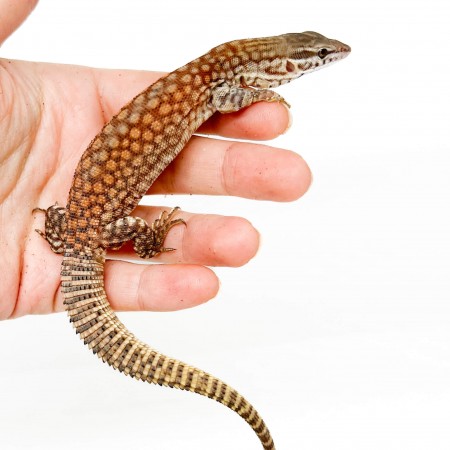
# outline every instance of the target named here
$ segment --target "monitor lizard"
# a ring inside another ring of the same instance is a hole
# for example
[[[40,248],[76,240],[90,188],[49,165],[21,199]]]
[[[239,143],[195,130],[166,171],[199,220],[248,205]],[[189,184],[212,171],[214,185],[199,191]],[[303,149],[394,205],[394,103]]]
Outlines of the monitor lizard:
[[[45,212],[45,232],[37,230],[49,243],[53,251],[62,255],[61,286],[65,307],[76,331],[94,353],[113,368],[140,380],[191,391],[212,398],[237,412],[255,431],[265,450],[276,450],[268,428],[255,408],[233,388],[210,374],[161,353],[136,338],[122,323],[110,307],[104,288],[104,265],[107,249],[118,249],[125,241],[132,241],[136,253],[142,258],[150,258],[173,249],[164,247],[164,241],[171,227],[184,222],[182,218],[175,218],[178,208],[165,212],[150,225],[138,217],[130,215],[155,180],[178,154],[199,126],[215,113],[232,113],[260,101],[288,103],[271,89],[344,58],[351,52],[349,46],[314,32],[303,32],[263,38],[235,40],[215,47],[207,53],[158,80],[130,101],[106,124],[85,150],[76,168],[66,207],[54,205],[47,209],[35,208]]]

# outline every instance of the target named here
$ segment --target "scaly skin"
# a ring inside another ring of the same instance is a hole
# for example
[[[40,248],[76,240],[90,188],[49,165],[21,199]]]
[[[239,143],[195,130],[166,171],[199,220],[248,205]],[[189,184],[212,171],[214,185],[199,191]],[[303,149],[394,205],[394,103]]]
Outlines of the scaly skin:
[[[348,55],[350,47],[313,32],[306,32],[266,38],[239,40],[220,45],[201,57],[176,70],[153,84],[123,107],[92,141],[82,157],[76,169],[66,209],[55,205],[46,210],[45,233],[39,232],[50,244],[54,252],[64,254],[61,273],[64,302],[71,321],[85,343],[104,361],[114,368],[140,380],[192,391],[216,400],[237,412],[256,432],[265,450],[274,450],[275,446],[267,426],[252,405],[233,388],[211,375],[160,353],[135,337],[119,320],[110,307],[104,288],[103,268],[107,248],[118,249],[125,241],[132,240],[139,257],[150,258],[169,249],[163,247],[164,240],[171,227],[184,221],[173,218],[175,211],[165,213],[150,226],[141,218],[129,216],[155,180],[178,154],[199,126],[216,112],[230,113],[260,101],[280,101],[286,103],[282,97],[269,89],[288,82]]]

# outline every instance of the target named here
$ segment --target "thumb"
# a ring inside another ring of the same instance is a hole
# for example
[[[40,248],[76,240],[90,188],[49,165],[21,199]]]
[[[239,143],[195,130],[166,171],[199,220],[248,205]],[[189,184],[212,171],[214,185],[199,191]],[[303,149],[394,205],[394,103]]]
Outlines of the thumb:
[[[38,0],[0,0],[0,45],[16,30],[31,12],[37,4]]]

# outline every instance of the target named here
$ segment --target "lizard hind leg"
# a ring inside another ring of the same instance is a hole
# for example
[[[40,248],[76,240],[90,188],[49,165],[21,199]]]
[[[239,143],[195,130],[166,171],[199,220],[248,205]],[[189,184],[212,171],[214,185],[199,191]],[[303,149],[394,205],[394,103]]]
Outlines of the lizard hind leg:
[[[60,206],[56,202],[55,204],[46,209],[36,208],[32,212],[43,212],[45,215],[45,230],[44,232],[38,229],[34,230],[50,244],[51,250],[55,253],[60,254],[64,253],[64,237],[66,225],[65,218],[65,208]]]
[[[159,217],[150,225],[143,219],[139,217],[127,216],[110,223],[103,228],[100,237],[100,244],[106,248],[118,249],[124,242],[132,240],[134,249],[138,256],[146,259],[154,257],[161,253],[176,250],[172,248],[167,248],[163,247],[166,236],[174,225],[186,223],[182,218],[172,219],[179,209],[178,206],[169,212],[163,211]]]

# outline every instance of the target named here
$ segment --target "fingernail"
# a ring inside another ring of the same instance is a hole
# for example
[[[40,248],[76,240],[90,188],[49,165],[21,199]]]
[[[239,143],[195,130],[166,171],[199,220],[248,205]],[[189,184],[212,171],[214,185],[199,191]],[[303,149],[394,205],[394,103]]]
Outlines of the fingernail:
[[[289,108],[286,104],[282,103],[286,110],[288,114],[288,122],[287,126],[283,132],[282,134],[286,134],[288,132],[292,125],[293,121],[293,116]]]

